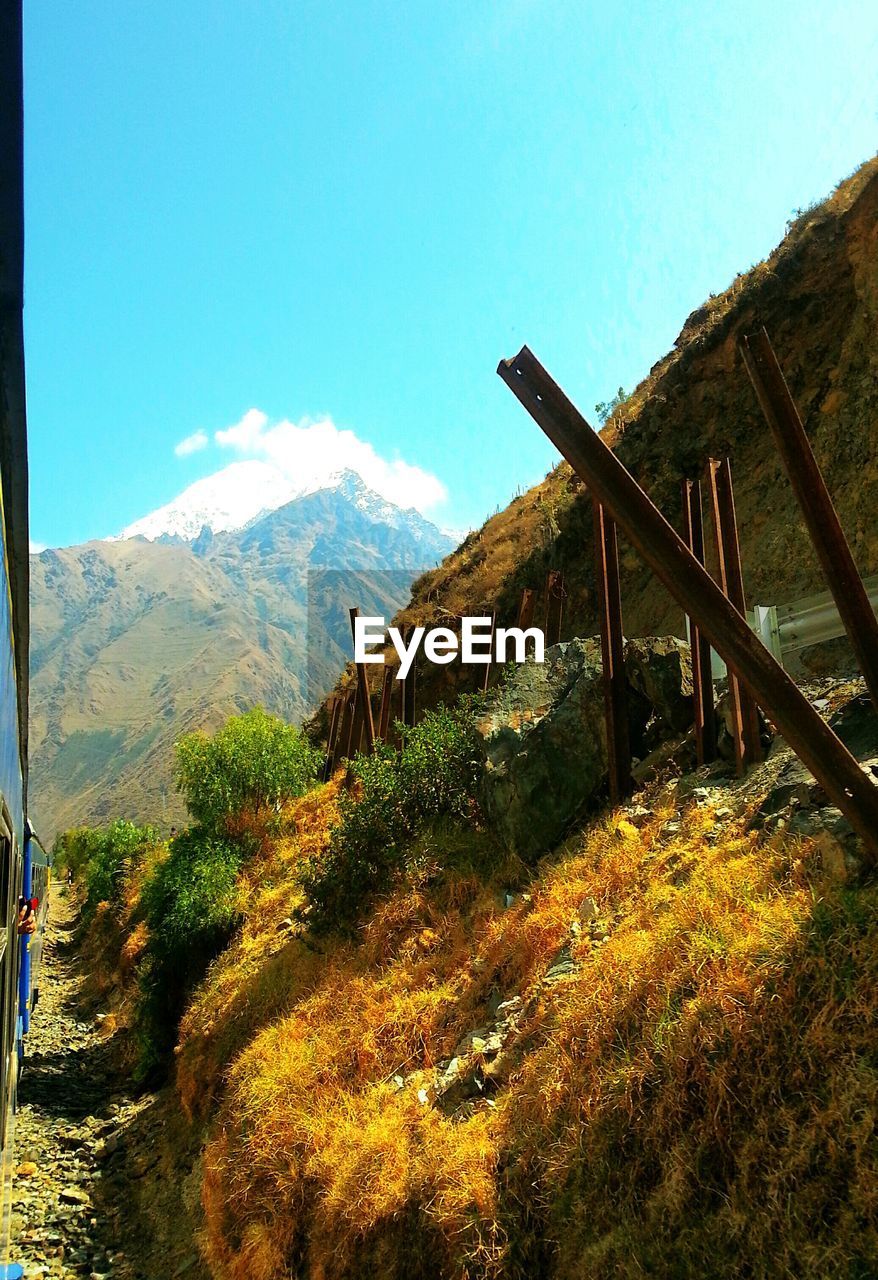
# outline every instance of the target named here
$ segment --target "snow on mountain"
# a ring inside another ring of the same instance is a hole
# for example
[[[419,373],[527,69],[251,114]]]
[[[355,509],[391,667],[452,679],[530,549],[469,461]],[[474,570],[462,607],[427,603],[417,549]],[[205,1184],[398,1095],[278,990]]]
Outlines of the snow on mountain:
[[[186,488],[177,498],[128,526],[107,541],[118,541],[138,537],[151,541],[175,537],[191,543],[206,526],[214,533],[244,529],[265,513],[275,510],[300,497],[323,490],[337,491],[373,521],[395,528],[406,528],[414,537],[436,528],[414,509],[404,511],[368,488],[356,471],[346,470],[297,482],[271,463],[255,460],[235,462]]]

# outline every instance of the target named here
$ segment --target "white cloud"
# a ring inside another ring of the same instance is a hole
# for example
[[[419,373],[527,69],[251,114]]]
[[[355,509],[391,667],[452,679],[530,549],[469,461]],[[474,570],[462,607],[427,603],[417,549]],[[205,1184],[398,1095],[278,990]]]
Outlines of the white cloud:
[[[47,549],[47,544],[32,540],[29,541],[29,550],[30,554],[39,554]]]
[[[270,426],[267,414],[255,408],[248,410],[237,424],[215,433],[214,439],[221,448],[233,449],[242,457],[266,460],[298,488],[307,489],[319,487],[341,471],[350,470],[357,472],[368,487],[397,506],[428,512],[448,499],[445,487],[437,476],[399,458],[388,460],[380,456],[370,444],[360,439],[350,430],[338,428],[329,417],[315,423],[305,419],[297,424],[284,419]]]
[[[209,440],[207,433],[203,430],[198,430],[181,441],[174,447],[174,452],[177,457],[186,457],[207,447]]]

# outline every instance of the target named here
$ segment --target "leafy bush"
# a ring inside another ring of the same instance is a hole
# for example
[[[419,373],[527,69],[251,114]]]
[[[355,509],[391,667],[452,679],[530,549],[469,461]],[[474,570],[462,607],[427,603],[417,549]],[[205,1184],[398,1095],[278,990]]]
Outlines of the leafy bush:
[[[332,834],[329,850],[321,859],[309,863],[302,877],[307,903],[302,915],[316,932],[350,926],[375,895],[389,891],[395,879],[409,867],[408,856],[417,835],[437,819],[463,820],[472,814],[480,764],[479,752],[472,715],[467,705],[452,710],[442,707],[428,713],[415,728],[400,728],[404,743],[399,751],[377,742],[373,756],[358,755],[350,767],[358,785],[340,798],[340,821]]]
[[[323,757],[297,729],[268,714],[260,707],[232,718],[213,736],[200,732],[189,734],[176,744],[176,782],[197,825],[222,833],[228,817],[248,807],[256,813],[278,807],[285,800],[301,796],[315,781]]]
[[[93,913],[100,901],[117,902],[126,876],[141,860],[149,847],[158,843],[160,838],[157,829],[150,825],[139,826],[127,820],[119,819],[102,828],[79,828],[63,833],[56,842],[55,849],[59,867],[70,868],[77,878],[85,877],[87,892],[84,910],[87,915]]]
[[[167,859],[160,863],[143,890],[142,903],[149,936],[141,978],[142,996],[140,1010],[143,1072],[155,1066],[173,1046],[175,1030],[187,996],[203,976],[211,960],[226,946],[240,919],[238,904],[237,877],[243,856],[239,847],[196,827],[173,839]]]

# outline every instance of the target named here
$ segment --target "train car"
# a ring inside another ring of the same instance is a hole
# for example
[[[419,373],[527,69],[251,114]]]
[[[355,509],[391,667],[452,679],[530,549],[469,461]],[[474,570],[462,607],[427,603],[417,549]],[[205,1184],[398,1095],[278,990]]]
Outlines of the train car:
[[[24,889],[28,768],[27,743],[28,710],[29,574],[28,488],[23,327],[23,141],[21,0],[0,0],[0,535],[2,539],[2,565],[0,569],[0,908],[3,914],[0,923],[0,1139],[3,1168],[2,1235],[0,1239],[0,1280],[23,1276],[21,1266],[9,1260],[10,1192],[12,1157],[12,1132],[19,1054],[20,902]]]
[[[22,898],[25,912],[33,917],[34,929],[32,933],[24,933],[19,937],[20,958],[18,992],[18,1028],[17,1045],[20,1070],[24,1055],[24,1039],[29,1031],[31,1015],[38,1002],[44,937],[48,910],[51,879],[52,857],[46,852],[28,820],[26,825],[22,877]]]

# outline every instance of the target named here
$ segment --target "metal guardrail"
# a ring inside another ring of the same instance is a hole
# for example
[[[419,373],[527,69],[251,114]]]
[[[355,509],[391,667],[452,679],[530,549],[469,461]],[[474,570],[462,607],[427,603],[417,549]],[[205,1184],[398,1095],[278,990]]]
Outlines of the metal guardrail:
[[[831,593],[827,591],[814,594],[786,604],[765,606],[756,605],[753,610],[747,610],[746,617],[753,630],[777,660],[783,664],[788,656],[805,648],[843,637],[846,631]],[[872,609],[878,616],[878,574],[862,579]],[[714,681],[724,679],[727,673],[725,665],[714,650],[712,656],[712,672]]]

